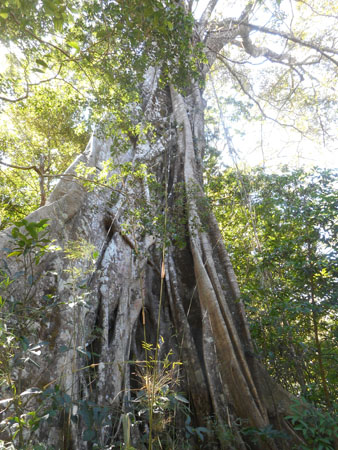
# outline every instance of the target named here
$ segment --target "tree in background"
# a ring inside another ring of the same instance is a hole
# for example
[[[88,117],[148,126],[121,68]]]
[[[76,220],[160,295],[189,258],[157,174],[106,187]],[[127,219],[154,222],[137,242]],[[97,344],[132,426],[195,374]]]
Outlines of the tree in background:
[[[320,124],[326,137],[331,131],[326,118],[330,108],[312,114],[313,128],[300,120],[295,110],[307,113],[321,100],[328,101],[328,76],[336,71],[335,29],[335,5],[327,19],[330,28],[315,33],[308,23],[284,14],[277,3],[244,3],[237,17],[211,18],[218,1],[210,0],[198,22],[190,14],[194,2],[151,1],[141,4],[135,1],[25,2],[7,0],[0,11],[2,41],[18,47],[23,54],[14,78],[2,77],[2,100],[13,104],[29,97],[33,85],[57,78],[85,93],[93,119],[103,118],[86,151],[73,163],[49,197],[47,203],[11,229],[0,237],[3,252],[2,287],[7,315],[5,338],[16,342],[15,361],[4,366],[7,413],[13,415],[4,420],[7,441],[16,436],[19,447],[30,445],[69,449],[112,448],[117,445],[141,448],[246,448],[273,449],[305,446],[305,440],[285,417],[290,412],[291,396],[267,374],[255,352],[234,271],[203,189],[203,159],[205,146],[203,89],[207,75],[218,60],[229,85],[239,86],[262,117],[268,115],[262,104],[275,113],[277,121],[302,133],[314,133]],[[272,77],[255,84],[247,69],[257,57],[265,60]],[[302,2],[298,6],[312,24],[324,11]],[[317,81],[316,66],[325,67],[324,79]],[[47,240],[54,239],[59,247],[47,252]],[[230,136],[223,127],[229,150],[233,152]],[[327,448],[332,448],[334,438],[330,435]],[[46,218],[50,221],[48,239],[46,233]],[[174,383],[180,383],[181,397]],[[42,71],[40,81],[34,77]]]
[[[238,278],[243,298],[249,315],[252,334],[271,373],[290,391],[304,396],[316,404],[326,403],[329,407],[336,396],[334,391],[336,384],[336,312],[337,232],[336,226],[337,193],[335,187],[335,175],[333,171],[316,169],[311,171],[299,170],[289,171],[285,168],[281,174],[266,174],[261,169],[251,172],[228,170],[216,177],[211,174],[207,184],[216,215]]]
[[[72,88],[66,85],[59,86],[55,83],[51,86],[39,86],[32,88],[32,93],[26,102],[20,101],[7,107],[2,130],[0,135],[1,175],[2,180],[0,217],[2,222],[2,229],[6,224],[6,218],[11,217],[12,220],[23,217],[36,208],[45,204],[47,198],[56,182],[56,177],[60,176],[74,159],[84,148],[89,138],[89,134],[81,110],[81,98]]]

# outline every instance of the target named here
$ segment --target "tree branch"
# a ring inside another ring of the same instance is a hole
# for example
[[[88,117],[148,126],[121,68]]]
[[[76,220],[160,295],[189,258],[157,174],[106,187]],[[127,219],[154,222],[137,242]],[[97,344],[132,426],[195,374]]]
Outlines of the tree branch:
[[[224,26],[226,22],[226,26],[219,27],[217,23],[212,25],[212,28],[209,29],[206,36],[204,40],[206,51],[206,55],[208,62],[208,69],[212,66],[217,56],[227,42],[232,42],[239,34],[239,28],[236,24],[234,27],[232,19],[226,19],[223,23]]]
[[[291,33],[287,33],[282,31],[275,30],[262,26],[254,25],[247,22],[241,22],[233,19],[233,23],[238,25],[240,29],[239,35],[242,35],[244,47],[246,44],[245,40],[249,39],[249,34],[251,30],[256,30],[268,34],[281,37],[287,40],[289,40],[300,45],[314,50],[322,55],[336,65],[338,65],[338,62],[331,56],[327,53],[338,55],[338,51],[333,48],[326,47],[322,47],[317,45],[312,42],[300,39],[295,36]],[[261,49],[265,51],[268,50],[269,52],[274,53],[271,50],[264,48]],[[250,48],[249,45],[246,49],[246,51],[250,52]],[[258,52],[260,48],[253,46]],[[260,56],[254,54],[251,56]]]
[[[57,78],[61,71],[62,65],[61,63],[56,74],[48,78],[35,83],[27,83],[27,80],[26,83],[26,93],[22,95],[22,96],[15,99],[12,99],[8,97],[0,96],[0,100],[8,102],[15,103],[23,100],[29,97],[29,87],[33,86],[37,86],[41,84],[46,83],[53,80],[53,79],[57,79]]]
[[[14,99],[12,99],[8,97],[0,96],[0,100],[6,101],[7,102],[14,103],[18,102],[27,98],[29,94],[29,83],[27,83],[27,78],[26,81],[26,90],[25,95],[24,93],[21,97]]]
[[[240,18],[236,20],[229,18],[220,23],[218,22],[211,23],[211,25],[204,40],[207,51],[207,58],[209,62],[209,68],[213,64],[218,54],[227,42],[233,41],[240,33],[239,25],[244,21],[247,21],[251,12],[253,11],[254,7],[254,2],[249,0],[239,17]],[[202,16],[207,13],[208,7],[212,5],[212,0],[210,0],[209,4]],[[217,2],[215,2],[214,8]],[[209,16],[210,19],[211,12]]]
[[[202,27],[204,27],[208,22],[218,2],[218,0],[209,0],[207,7],[206,7],[201,16],[200,21],[199,21]]]
[[[186,3],[188,3],[187,6],[188,10],[191,14],[192,11],[192,7],[194,2],[194,0],[190,0]]]
[[[292,33],[276,30],[267,27],[252,24],[247,21],[248,15],[251,11],[249,3],[241,15],[239,19],[226,19],[221,22],[213,23],[205,39],[205,43],[207,50],[207,56],[210,67],[216,58],[218,54],[227,42],[233,42],[236,46],[235,38],[240,35],[241,36],[244,50],[250,55],[254,57],[264,56],[268,59],[276,62],[284,60],[288,60],[290,65],[302,65],[298,62],[288,53],[278,53],[266,47],[259,47],[253,44],[250,38],[250,32],[254,30],[267,34],[274,35],[295,43],[299,45],[313,50],[330,61],[338,67],[338,61],[330,55],[338,55],[337,49],[318,45],[312,42],[297,37]]]
[[[27,98],[29,94],[28,85],[27,86],[26,93],[20,97],[19,97],[15,99],[7,98],[9,97],[0,96],[0,100],[7,102],[14,103],[21,101]]]
[[[338,16],[334,15],[332,15],[321,13],[311,6],[310,4],[303,0],[296,0],[296,2],[301,3],[303,3],[305,5],[313,12],[318,16],[324,17],[327,18],[331,18],[338,19]]]
[[[44,177],[45,176],[37,166],[20,166],[7,163],[0,161],[0,164],[10,168],[12,168],[20,170],[34,170],[40,177]]]
[[[60,52],[70,60],[73,60],[70,55],[70,54],[60,47],[50,42],[45,41],[30,30],[25,27],[25,32],[32,37],[42,44],[48,46],[46,47],[51,47]],[[14,22],[15,22],[19,27],[20,23],[13,13],[9,13]]]
[[[266,113],[263,108],[259,102],[246,88],[244,84],[237,73],[232,69],[223,56],[219,54],[218,59],[226,66],[230,73],[237,82],[243,92],[251,101],[255,103],[263,117],[274,122],[283,127],[291,128],[298,132],[298,133],[303,134],[303,132],[294,125],[290,123],[283,123],[267,114]],[[291,92],[289,97],[296,91],[296,86]]]
[[[93,81],[86,71],[82,66],[78,60],[78,58],[72,58],[70,54],[62,48],[50,42],[44,40],[38,36],[33,32],[30,30],[26,28],[25,31],[28,35],[37,40],[38,42],[47,47],[52,48],[56,50],[66,57],[69,61],[73,61],[74,63],[78,65],[81,70],[88,79],[90,83],[93,87],[94,84]],[[14,21],[17,25],[21,24],[11,12],[11,16]]]
[[[239,28],[241,37],[242,37],[242,41],[245,51],[250,55],[254,57],[264,56],[268,59],[275,61],[288,60],[290,64],[293,62],[293,58],[287,53],[277,53],[266,47],[259,47],[253,44],[250,38],[250,28],[242,24]]]
[[[66,84],[67,84],[81,96],[84,98],[88,98],[85,95],[70,82],[66,80],[65,79],[60,77],[61,78],[55,78],[60,81],[61,81]]]

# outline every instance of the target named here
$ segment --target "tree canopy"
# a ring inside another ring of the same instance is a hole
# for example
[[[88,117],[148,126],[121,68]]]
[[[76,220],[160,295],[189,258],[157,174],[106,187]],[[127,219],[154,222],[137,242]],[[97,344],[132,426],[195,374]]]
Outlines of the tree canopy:
[[[277,133],[285,145],[298,146],[301,152],[306,153],[306,147],[315,148],[318,152],[323,145],[333,149],[337,137],[335,124],[336,112],[335,84],[337,65],[335,43],[336,25],[336,7],[334,2],[316,1],[290,3],[285,1],[231,2],[205,2],[205,11],[194,20],[195,2],[158,1],[136,2],[54,1],[25,1],[7,0],[2,4],[0,20],[1,40],[8,65],[0,80],[0,99],[3,105],[28,98],[34,86],[50,82],[55,79],[67,84],[79,93],[79,108],[86,109],[86,117],[92,124],[102,122],[108,111],[114,116],[118,126],[127,129],[142,121],[134,109],[133,123],[130,123],[129,104],[140,101],[138,88],[146,67],[153,65],[161,68],[160,77],[163,85],[170,81],[183,90],[193,77],[203,84],[205,74],[212,64],[209,98],[214,96],[212,85],[216,88],[218,98],[216,103],[221,107],[225,126],[233,137],[261,127],[261,131],[255,137],[267,154],[275,144],[268,134]],[[271,131],[271,122],[282,127]],[[244,131],[242,124],[246,119],[248,123]]]
[[[211,448],[238,449],[335,448],[336,360],[337,191],[333,169],[280,168],[277,174],[260,168],[244,169],[239,155],[258,147],[265,161],[276,147],[293,146],[301,152],[334,147],[337,139],[337,56],[338,8],[333,0],[260,0],[256,1],[132,0],[4,0],[0,6],[0,42],[3,55],[0,77],[0,229],[12,226],[0,234],[0,338],[1,342],[0,383],[5,397],[0,439],[26,450],[60,448],[68,449],[121,448]],[[220,150],[228,151],[233,168],[224,167]]]

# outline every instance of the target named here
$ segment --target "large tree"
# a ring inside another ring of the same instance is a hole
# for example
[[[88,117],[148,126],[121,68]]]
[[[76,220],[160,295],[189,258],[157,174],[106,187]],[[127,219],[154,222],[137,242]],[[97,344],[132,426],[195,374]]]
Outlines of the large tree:
[[[103,124],[92,137],[86,149],[66,171],[44,205],[0,237],[3,261],[2,298],[6,300],[7,333],[12,333],[19,345],[10,365],[1,367],[7,375],[7,414],[12,414],[12,423],[17,424],[19,449],[28,441],[59,449],[113,448],[124,430],[124,446],[141,448],[144,435],[147,447],[183,448],[185,415],[193,418],[185,423],[187,433],[196,436],[196,448],[246,448],[246,442],[261,449],[290,448],[290,440],[284,439],[283,430],[296,445],[303,443],[284,417],[290,412],[291,397],[269,376],[256,357],[236,279],[214,215],[209,208],[203,189],[203,160],[206,147],[203,89],[207,75],[218,60],[227,76],[255,104],[260,115],[269,115],[269,110],[284,108],[274,119],[302,133],[319,128],[326,137],[331,133],[324,120],[331,110],[319,106],[311,118],[313,127],[303,123],[291,109],[292,99],[301,108],[315,108],[330,88],[319,83],[316,74],[318,64],[334,74],[337,64],[333,25],[337,22],[334,13],[325,19],[333,23],[320,42],[314,30],[301,30],[293,15],[288,22],[276,3],[266,4],[277,11],[271,24],[257,25],[261,3],[247,2],[238,17],[212,18],[217,1],[210,0],[198,22],[190,15],[193,2],[151,1],[139,6],[137,2],[83,2],[84,13],[74,12],[79,27],[72,28],[66,20],[70,5],[28,2],[26,14],[18,11],[18,2],[7,2],[0,15],[9,36],[18,45],[27,42],[26,55],[41,66],[55,64],[56,75],[76,87],[81,75],[89,78],[88,91],[106,111]],[[275,64],[278,81],[257,83],[250,78],[247,67],[256,57]],[[23,101],[37,81],[26,76],[12,84],[10,95],[1,95],[5,102]],[[215,429],[227,423],[228,436],[201,440],[212,422]],[[60,34],[66,21],[66,38],[53,41],[46,31],[52,23]],[[56,241],[54,249],[44,254],[45,237],[40,239],[48,218],[48,239]],[[306,15],[326,15],[308,2],[298,3]],[[240,433],[238,424],[250,428],[255,437]],[[172,35],[179,26],[184,43]],[[182,431],[162,433],[170,425]],[[233,151],[229,133],[225,133],[229,149]],[[101,77],[96,86],[95,70]],[[183,397],[175,393],[175,389],[185,393]],[[191,412],[184,409],[188,400]],[[173,387],[176,376],[179,388]],[[267,11],[260,15],[264,22]]]

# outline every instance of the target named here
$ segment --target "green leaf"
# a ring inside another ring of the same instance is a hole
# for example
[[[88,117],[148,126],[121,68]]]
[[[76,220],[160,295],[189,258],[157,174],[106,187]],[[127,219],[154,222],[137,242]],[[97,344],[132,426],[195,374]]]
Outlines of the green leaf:
[[[38,234],[36,228],[36,224],[34,223],[28,223],[30,224],[26,225],[26,228],[29,233],[34,239],[38,239]]]
[[[61,347],[60,345],[59,352],[62,353],[69,351],[70,348],[68,346],[64,345],[62,345]]]
[[[48,225],[48,219],[44,219],[40,220],[41,221],[35,223],[37,228],[42,229],[46,228]]]
[[[0,17],[4,19],[7,19],[8,17],[8,13],[4,12],[0,12]]]
[[[20,250],[16,250],[18,251],[14,251],[8,254],[7,257],[18,256],[22,254],[22,251]]]
[[[207,432],[209,431],[205,428],[203,427],[199,427],[195,429],[196,432],[198,436],[201,441],[204,441],[204,437],[203,432]]]
[[[64,23],[63,19],[55,18],[53,20],[55,31],[60,32],[64,29],[63,28]]]
[[[92,422],[92,420],[87,404],[84,403],[80,410],[79,409],[79,413],[85,423],[87,427],[90,427]]]
[[[80,51],[80,44],[76,41],[70,41],[66,43],[68,44],[67,45],[71,47],[77,49],[75,50]]]
[[[175,394],[175,399],[183,403],[189,404],[189,400],[188,400],[183,396],[179,394]]]
[[[40,59],[36,59],[36,63],[46,68],[48,68],[48,64],[43,60]]]
[[[47,15],[53,15],[57,13],[58,11],[57,5],[55,5],[53,1],[45,0],[44,3],[44,5],[46,12]]]

